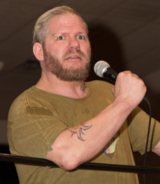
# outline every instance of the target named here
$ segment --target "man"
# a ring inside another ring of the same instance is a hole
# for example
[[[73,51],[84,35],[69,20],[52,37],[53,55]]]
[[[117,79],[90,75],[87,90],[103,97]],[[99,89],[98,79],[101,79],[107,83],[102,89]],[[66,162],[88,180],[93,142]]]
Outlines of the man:
[[[14,101],[9,112],[8,125],[8,136],[11,154],[22,155],[48,159],[56,163],[60,168],[41,167],[16,164],[17,173],[21,184],[30,183],[59,183],[88,183],[124,183],[138,183],[137,174],[97,171],[76,170],[68,172],[76,168],[81,164],[88,161],[103,163],[133,165],[134,163],[130,145],[130,141],[134,151],[140,151],[143,155],[145,147],[148,117],[142,110],[136,108],[144,97],[146,88],[142,80],[137,76],[128,71],[119,74],[114,87],[106,82],[96,81],[85,83],[84,82],[88,75],[89,69],[91,52],[87,26],[79,15],[72,9],[65,6],[54,8],[43,14],[38,20],[35,26],[33,40],[34,44],[33,49],[34,54],[40,62],[42,70],[42,74],[40,79],[37,84],[24,92]],[[150,138],[153,137],[152,147],[154,152],[159,153],[160,127],[153,118],[152,123],[152,132]],[[125,121],[129,115],[129,125]],[[148,149],[152,149],[150,145]]]

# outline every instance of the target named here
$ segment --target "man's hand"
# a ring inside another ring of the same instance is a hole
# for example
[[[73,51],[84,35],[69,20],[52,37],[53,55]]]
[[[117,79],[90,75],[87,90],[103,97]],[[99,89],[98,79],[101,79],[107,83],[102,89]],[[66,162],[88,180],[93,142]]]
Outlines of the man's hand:
[[[134,109],[142,100],[143,99],[146,92],[146,87],[144,83],[138,76],[134,74],[129,71],[124,71],[126,72],[121,72],[117,77],[116,83],[114,88],[113,89],[113,93],[117,102],[123,101],[127,105],[132,108]]]

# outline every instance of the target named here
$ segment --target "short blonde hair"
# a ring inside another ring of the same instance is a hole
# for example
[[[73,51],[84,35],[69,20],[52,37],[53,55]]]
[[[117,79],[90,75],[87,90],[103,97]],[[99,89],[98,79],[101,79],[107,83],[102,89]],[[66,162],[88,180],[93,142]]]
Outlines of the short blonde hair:
[[[82,18],[78,12],[77,12],[73,9],[67,6],[58,6],[60,7],[56,7],[49,10],[40,16],[37,21],[34,27],[33,36],[33,44],[37,42],[43,44],[46,38],[49,31],[47,27],[48,23],[51,18],[56,16],[58,15],[62,15],[67,13],[71,13],[76,15],[79,16],[84,23],[86,27],[86,31],[88,32],[88,27],[87,25]]]

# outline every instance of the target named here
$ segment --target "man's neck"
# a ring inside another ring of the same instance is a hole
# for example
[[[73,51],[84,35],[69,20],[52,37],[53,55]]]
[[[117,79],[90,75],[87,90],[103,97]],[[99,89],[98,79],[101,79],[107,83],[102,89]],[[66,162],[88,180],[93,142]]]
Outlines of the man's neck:
[[[78,99],[78,98],[82,98],[86,96],[88,91],[86,86],[85,85],[84,81],[72,81],[70,82],[61,80],[54,75],[52,74],[46,75],[46,74],[42,72],[41,78],[35,86],[37,88],[50,93],[57,94],[59,95],[68,97]]]

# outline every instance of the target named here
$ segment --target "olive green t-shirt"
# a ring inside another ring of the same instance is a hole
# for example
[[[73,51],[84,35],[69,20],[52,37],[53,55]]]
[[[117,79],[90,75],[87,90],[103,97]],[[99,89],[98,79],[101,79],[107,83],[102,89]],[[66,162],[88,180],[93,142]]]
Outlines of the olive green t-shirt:
[[[84,98],[76,99],[49,93],[36,88],[34,86],[22,93],[13,103],[9,111],[8,124],[8,138],[11,154],[18,155],[41,158],[45,158],[49,149],[59,134],[68,127],[72,127],[83,123],[95,116],[114,101],[114,98],[111,91],[113,87],[111,84],[101,81],[94,81],[85,83],[88,89],[88,93]],[[138,184],[137,174],[116,172],[102,171],[82,170],[78,169],[74,171],[65,171],[59,168],[44,167],[20,164],[16,164],[16,167],[20,183],[21,184],[62,184],[66,183],[73,184],[131,184]],[[146,140],[146,136],[148,128],[148,116],[140,108],[136,108],[122,127],[117,134],[118,140],[115,148],[115,152],[111,154],[107,154],[102,151],[101,153],[91,160],[91,162],[114,164],[135,165],[131,148],[135,151],[139,151],[142,155],[144,153]],[[160,139],[160,127],[159,123],[152,119],[151,133],[150,136],[149,145],[151,145],[151,137],[153,137],[152,148],[156,145]]]

